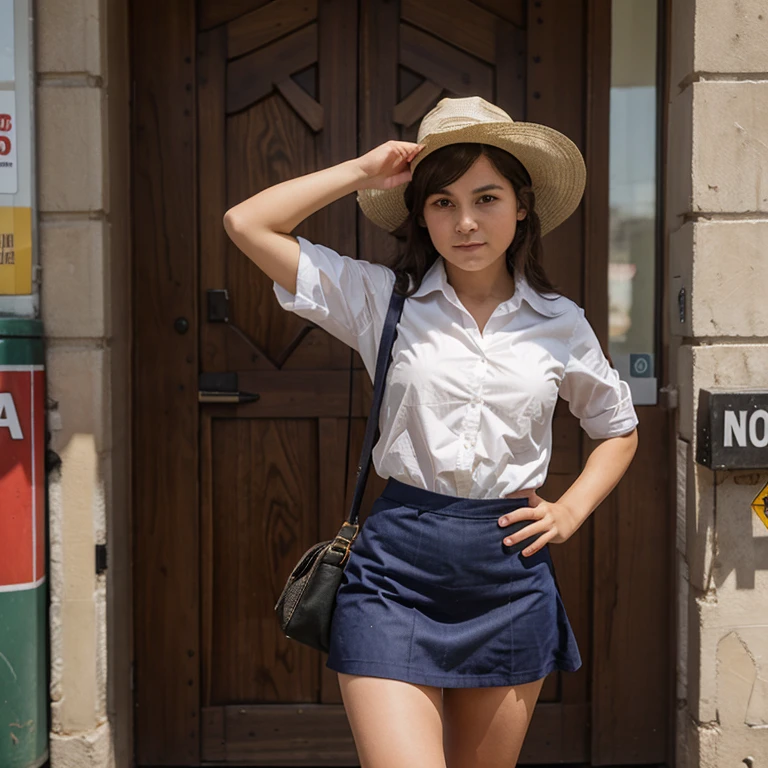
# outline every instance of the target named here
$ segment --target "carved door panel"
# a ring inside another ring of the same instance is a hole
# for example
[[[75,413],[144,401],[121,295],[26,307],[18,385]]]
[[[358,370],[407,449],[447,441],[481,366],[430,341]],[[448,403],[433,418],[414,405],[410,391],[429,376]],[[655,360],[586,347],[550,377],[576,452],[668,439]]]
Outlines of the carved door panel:
[[[345,508],[345,469],[350,409],[362,417],[360,372],[351,372],[351,350],[328,334],[278,307],[270,280],[230,243],[221,226],[224,210],[267,186],[353,157],[357,151],[357,9],[355,3],[283,2],[240,4],[214,27],[199,32],[198,76],[200,228],[200,306],[205,314],[200,323],[201,389],[208,392],[201,404],[201,492],[202,760],[269,765],[294,761],[310,765],[330,754],[351,765],[356,757],[334,674],[325,668],[321,655],[283,636],[272,608],[293,565],[312,543],[336,534]],[[350,197],[326,208],[299,227],[298,233],[353,256],[356,251],[355,201]],[[350,404],[350,375],[357,375],[357,401]],[[202,5],[201,14],[223,13],[217,2]]]

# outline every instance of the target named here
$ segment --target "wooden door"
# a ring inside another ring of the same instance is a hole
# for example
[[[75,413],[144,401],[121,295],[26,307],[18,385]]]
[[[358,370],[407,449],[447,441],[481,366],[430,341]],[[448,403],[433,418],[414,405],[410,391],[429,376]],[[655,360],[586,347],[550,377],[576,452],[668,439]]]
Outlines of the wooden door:
[[[292,565],[313,542],[334,535],[348,509],[372,386],[358,356],[323,331],[279,308],[267,278],[228,241],[221,224],[224,210],[268,185],[353,157],[392,137],[414,139],[420,118],[443,96],[481,95],[505,108],[514,119],[548,123],[587,149],[587,62],[593,61],[585,47],[589,4],[515,0],[197,0],[172,0],[162,5],[133,0],[135,275],[135,509],[136,739],[138,765],[358,765],[335,674],[324,667],[326,657],[282,636],[272,609]],[[617,740],[595,733],[594,713],[611,722],[609,702],[616,689],[632,711],[635,699],[658,703],[658,695],[633,691],[624,664],[632,655],[603,631],[616,610],[614,582],[622,570],[615,560],[594,565],[605,535],[591,519],[564,547],[552,547],[563,595],[586,664],[578,673],[548,677],[520,760],[532,763],[622,761]],[[586,255],[589,237],[582,209],[545,240],[547,270],[564,292],[585,306],[596,328],[606,317],[606,301],[583,277],[606,266]],[[349,195],[304,222],[296,232],[351,256],[380,261],[394,247],[391,238],[364,219]],[[587,457],[589,442],[561,400],[555,414],[553,459],[542,497],[555,499],[575,480]],[[656,649],[667,625],[648,625],[646,611],[641,622],[627,619],[638,641]],[[363,511],[384,483],[372,472]],[[622,601],[632,601],[639,586],[622,585]],[[640,725],[664,728],[666,711]]]

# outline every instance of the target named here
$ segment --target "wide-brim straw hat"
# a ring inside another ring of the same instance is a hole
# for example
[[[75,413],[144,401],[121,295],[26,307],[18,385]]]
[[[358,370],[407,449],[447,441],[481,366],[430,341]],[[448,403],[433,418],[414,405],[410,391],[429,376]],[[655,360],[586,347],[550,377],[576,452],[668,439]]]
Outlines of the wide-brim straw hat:
[[[529,173],[535,197],[535,210],[540,219],[542,235],[554,229],[571,215],[580,203],[586,183],[586,167],[580,151],[573,141],[555,129],[541,124],[515,121],[503,110],[480,97],[444,98],[421,120],[416,142],[425,146],[410,164],[411,172],[435,150],[450,144],[466,142],[487,144],[503,149],[515,156]],[[357,200],[364,214],[376,225],[390,232],[398,228],[409,215],[404,200],[404,192],[409,182],[387,190],[371,189],[359,190]]]

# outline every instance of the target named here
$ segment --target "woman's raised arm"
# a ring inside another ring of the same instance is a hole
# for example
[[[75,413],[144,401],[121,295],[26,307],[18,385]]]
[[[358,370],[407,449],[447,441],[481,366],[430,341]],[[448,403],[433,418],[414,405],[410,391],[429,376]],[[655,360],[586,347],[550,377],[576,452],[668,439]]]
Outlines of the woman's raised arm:
[[[291,293],[295,293],[299,256],[298,240],[289,234],[307,217],[345,195],[364,188],[390,188],[410,180],[411,176],[408,165],[421,148],[418,144],[392,140],[379,146],[362,156],[328,168],[285,181],[263,190],[228,210],[224,216],[224,227],[231,240],[271,279]]]

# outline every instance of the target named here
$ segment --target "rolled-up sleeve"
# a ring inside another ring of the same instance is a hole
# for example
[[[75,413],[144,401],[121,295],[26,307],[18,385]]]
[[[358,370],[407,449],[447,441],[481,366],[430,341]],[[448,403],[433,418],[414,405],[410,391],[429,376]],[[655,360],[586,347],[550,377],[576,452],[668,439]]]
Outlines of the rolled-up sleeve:
[[[273,290],[281,307],[313,322],[360,353],[361,340],[371,334],[372,329],[382,327],[394,281],[394,273],[386,266],[341,255],[329,247],[313,243],[302,237],[297,237],[300,247],[296,294],[291,293],[275,282]]]
[[[569,357],[559,392],[560,396],[568,402],[571,413],[579,419],[581,426],[591,439],[603,439],[629,433],[637,426],[639,420],[632,402],[629,386],[612,366],[602,351],[598,338],[585,316],[583,308],[579,307],[579,311],[569,343]]]

